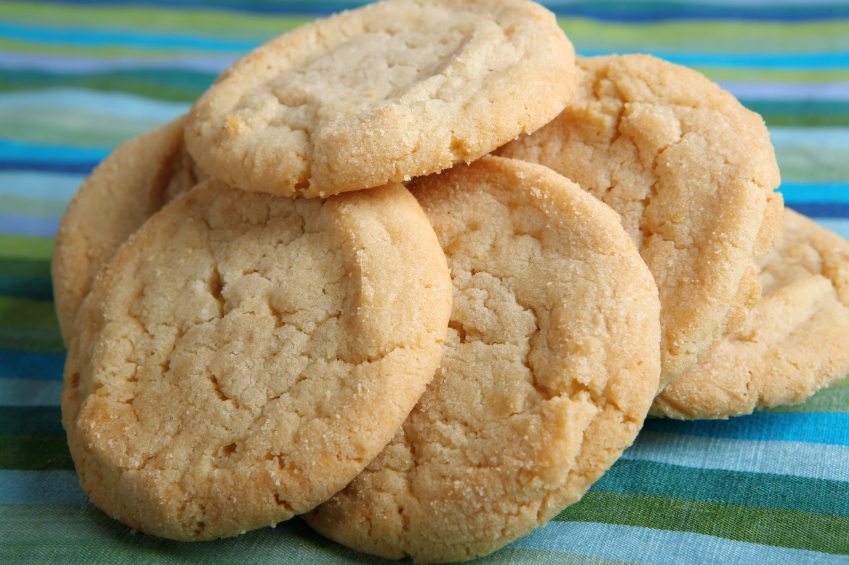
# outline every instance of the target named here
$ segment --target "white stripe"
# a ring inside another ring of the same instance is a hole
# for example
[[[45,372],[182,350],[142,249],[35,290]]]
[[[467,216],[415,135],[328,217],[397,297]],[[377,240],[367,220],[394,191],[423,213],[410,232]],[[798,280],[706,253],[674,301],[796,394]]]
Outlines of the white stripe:
[[[0,93],[0,108],[29,109],[36,109],[43,107],[54,109],[80,109],[104,115],[151,121],[169,121],[187,112],[191,104],[156,100],[121,92],[107,92],[77,88],[54,88],[49,89]]]
[[[12,379],[0,378],[0,406],[59,406],[63,383],[59,381],[54,381],[27,379]]]
[[[849,482],[849,446],[814,444],[799,442],[739,440],[691,436],[643,431],[638,437],[635,444],[623,453],[622,459],[648,461],[696,468],[786,475]]]
[[[69,201],[85,179],[84,175],[61,173],[27,172],[21,171],[0,171],[0,194],[6,194],[27,197],[37,199],[60,200]]]
[[[839,219],[817,218],[816,223],[834,232],[845,239],[849,239],[849,219]]]
[[[560,552],[591,557],[657,565],[676,565],[698,563],[719,563],[729,565],[758,563],[776,565],[839,564],[846,565],[847,557],[802,550],[776,547],[745,542],[741,542],[699,534],[661,530],[648,528],[580,522],[550,522],[548,525],[513,543],[509,547]]]
[[[815,128],[797,127],[781,127],[773,126],[769,128],[771,142],[776,146],[807,146],[841,148],[849,148],[849,127],[819,127]]]

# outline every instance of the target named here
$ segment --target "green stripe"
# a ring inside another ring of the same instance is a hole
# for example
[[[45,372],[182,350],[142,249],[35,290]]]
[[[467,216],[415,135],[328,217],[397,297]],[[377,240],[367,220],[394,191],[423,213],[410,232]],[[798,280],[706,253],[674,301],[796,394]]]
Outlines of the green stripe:
[[[843,148],[792,146],[782,145],[775,147],[775,152],[783,180],[788,180],[814,182],[849,182],[849,149]]]
[[[59,406],[0,406],[0,435],[58,435],[64,438],[65,433],[61,420],[61,410]]]
[[[558,22],[578,50],[613,52],[641,50],[645,52],[658,51],[680,51],[710,53],[807,53],[846,50],[846,38],[849,34],[849,20],[814,21],[789,23],[761,21],[744,21],[678,20],[655,23],[642,22],[638,24],[613,22],[604,22],[581,18],[558,18]]]
[[[119,91],[155,99],[185,102],[194,102],[211,84],[215,78],[216,74],[196,72],[185,70],[137,70],[78,75],[68,75],[30,71],[22,71],[4,70],[0,77],[0,92],[63,87],[85,88],[103,91]]]
[[[8,297],[0,296],[0,326],[14,326],[30,328],[55,328],[59,326],[53,302]]]
[[[849,70],[837,69],[820,70],[816,69],[761,69],[755,68],[751,69],[706,67],[693,66],[693,68],[715,81],[776,82],[802,83],[809,82],[842,82],[849,81]]]
[[[82,46],[63,44],[45,44],[5,39],[0,39],[0,49],[17,52],[47,55],[68,56],[110,57],[122,57],[169,58],[181,54],[188,55],[209,56],[209,51],[189,48],[182,49],[164,48],[145,48],[114,46]],[[233,50],[229,55],[236,56],[242,53]],[[216,56],[226,56],[228,52],[217,52]]]
[[[32,198],[10,194],[4,194],[0,199],[0,214],[31,216],[50,218],[62,216],[68,204],[68,200],[56,200],[37,198]],[[0,121],[0,131],[4,124]]]
[[[696,533],[743,542],[837,554],[849,554],[849,518],[829,516],[800,511],[730,505],[666,497],[589,491],[581,501],[562,511],[554,520],[603,523]]]
[[[54,145],[114,147],[135,136],[162,125],[162,120],[138,119],[111,116],[96,112],[69,108],[52,108],[39,106],[33,107],[0,108],[0,138],[12,139],[27,142]]]
[[[14,326],[0,326],[0,348],[22,351],[41,353],[57,353],[64,354],[66,351],[59,327],[49,328]]]
[[[50,278],[51,274],[51,265],[50,260],[8,259],[0,257],[0,276],[29,277]]]
[[[44,238],[13,235],[0,235],[0,261],[7,259],[50,260],[53,254],[53,238]]]
[[[22,435],[0,434],[0,470],[44,471],[49,470],[74,470],[74,465],[70,454],[65,436],[49,435]]]
[[[191,9],[127,7],[117,7],[105,5],[96,7],[72,6],[61,3],[0,2],[0,18],[9,22],[40,26],[80,28],[121,29],[136,31],[148,31],[158,34],[186,35],[188,29],[194,35],[205,35],[213,37],[262,41],[276,36],[303,23],[311,21],[313,17],[239,13],[227,10]]]
[[[592,491],[685,499],[741,507],[756,507],[805,512],[849,518],[849,482],[772,474],[695,468],[647,461],[620,460],[592,487]],[[49,418],[41,426],[51,426]]]

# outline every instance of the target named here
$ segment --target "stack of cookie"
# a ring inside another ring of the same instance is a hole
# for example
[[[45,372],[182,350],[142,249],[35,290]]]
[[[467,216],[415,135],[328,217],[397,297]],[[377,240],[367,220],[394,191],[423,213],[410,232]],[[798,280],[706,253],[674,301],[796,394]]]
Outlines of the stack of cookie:
[[[71,451],[85,492],[108,514],[145,533],[186,541],[230,536],[302,515],[315,530],[358,550],[392,558],[411,556],[419,563],[461,560],[489,553],[545,523],[582,495],[633,441],[649,411],[677,417],[720,417],[751,412],[757,405],[796,402],[849,371],[848,243],[788,211],[781,245],[783,211],[777,166],[763,121],[696,72],[643,55],[578,60],[551,13],[527,0],[391,0],[305,25],[254,50],[225,71],[186,117],[125,143],[98,167],[77,193],[59,227],[53,266],[56,307],[68,350],[62,408]],[[812,341],[827,327],[835,339]]]

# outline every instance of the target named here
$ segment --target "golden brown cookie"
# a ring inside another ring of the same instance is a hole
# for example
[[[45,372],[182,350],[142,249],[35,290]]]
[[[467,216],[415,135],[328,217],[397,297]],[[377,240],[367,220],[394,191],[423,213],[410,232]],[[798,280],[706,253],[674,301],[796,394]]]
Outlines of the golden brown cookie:
[[[229,536],[285,520],[322,502],[354,478],[391,439],[432,378],[441,358],[451,304],[451,284],[446,262],[430,224],[413,196],[400,184],[319,200],[297,199],[245,192],[214,181],[199,185],[158,212],[121,247],[108,267],[101,271],[79,313],[66,367],[62,404],[63,422],[83,489],[108,514],[146,533],[181,540],[201,540]]]
[[[323,196],[381,185],[443,170],[460,161],[470,162],[521,134],[537,129],[558,114],[570,96],[575,84],[574,50],[549,11],[527,0],[389,0],[310,23],[260,46],[230,67],[194,105],[187,125],[186,140],[193,157],[215,177],[245,190],[284,195]]]
[[[720,418],[749,414],[757,407],[800,403],[820,389],[844,378],[849,371],[849,242],[790,209],[785,211],[783,239],[760,263],[760,278],[764,296],[753,308],[743,329],[722,341],[709,355],[662,392],[654,402],[652,412],[658,415],[687,419]]]
[[[164,126],[143,134],[119,146],[96,168],[76,193],[63,216],[56,235],[52,267],[53,290],[59,324],[66,346],[70,343],[73,333],[73,322],[79,308],[88,293],[95,275],[111,259],[118,247],[154,213],[174,197],[207,178],[188,153],[183,142],[183,131],[185,120],[183,116]]]
[[[653,280],[614,212],[553,171],[535,164],[491,157],[411,182],[411,189],[424,208],[447,255],[454,285],[454,306],[442,365],[422,398],[387,448],[345,489],[304,517],[315,530],[354,549],[395,559],[410,555],[416,563],[455,561],[487,554],[540,526],[579,498],[634,440],[656,391],[659,371],[659,301]]]
[[[735,98],[697,72],[643,54],[579,59],[579,89],[566,108],[552,123],[505,146],[497,154],[541,163],[561,173],[615,209],[657,281],[661,301],[662,351],[661,388],[669,383],[706,354],[719,340],[742,327],[751,304],[759,297],[756,263],[781,233],[781,201],[773,191],[779,185],[779,174],[768,133],[760,116],[745,109]]]

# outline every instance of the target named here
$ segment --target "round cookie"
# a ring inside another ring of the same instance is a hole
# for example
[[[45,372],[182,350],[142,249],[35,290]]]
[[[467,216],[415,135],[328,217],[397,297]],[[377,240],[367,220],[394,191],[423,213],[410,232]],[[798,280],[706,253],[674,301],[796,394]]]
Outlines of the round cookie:
[[[575,86],[574,51],[551,13],[529,0],[389,0],[307,24],[260,46],[228,68],[192,108],[186,131],[188,149],[206,171],[234,186],[250,191],[318,197],[396,182],[439,171],[459,162],[475,160],[524,132],[532,132],[560,113]]]
[[[409,186],[424,208],[447,255],[454,286],[454,303],[443,361],[432,383],[390,444],[350,485],[303,518],[320,533],[355,549],[394,559],[410,555],[416,563],[455,561],[487,554],[549,521],[565,506],[575,502],[635,439],[656,390],[659,372],[659,304],[655,283],[614,212],[553,171],[534,164],[490,157],[412,182]]]
[[[661,388],[667,385],[703,356],[722,338],[742,327],[751,304],[759,297],[756,262],[780,235],[782,202],[773,191],[779,184],[779,172],[766,128],[760,116],[745,109],[735,98],[697,72],[643,54],[578,59],[578,91],[558,118],[536,132],[515,141],[496,152],[500,155],[527,160],[551,167],[615,209],[657,281],[661,301],[662,351]]]
[[[106,513],[145,533],[180,540],[202,540],[228,536],[285,520],[322,502],[354,478],[389,441],[425,389],[441,359],[451,305],[451,284],[446,262],[433,231],[415,198],[400,184],[322,200],[305,200],[250,193],[208,180],[159,211],[121,247],[108,267],[101,271],[80,310],[65,370],[62,404],[63,422],[83,489]]]
[[[166,125],[143,134],[126,142],[114,150],[92,173],[77,191],[62,218],[56,235],[52,265],[53,292],[61,332],[66,346],[71,342],[75,316],[99,270],[110,261],[118,247],[154,213],[174,197],[207,178],[188,153],[183,142],[185,115]]]
[[[655,399],[652,409],[653,414],[686,419],[724,418],[752,413],[756,407],[784,405],[802,402],[820,389],[844,378],[849,372],[849,242],[790,209],[785,211],[783,240],[760,262],[763,297],[753,308],[743,329],[722,341],[708,356],[686,372]]]

